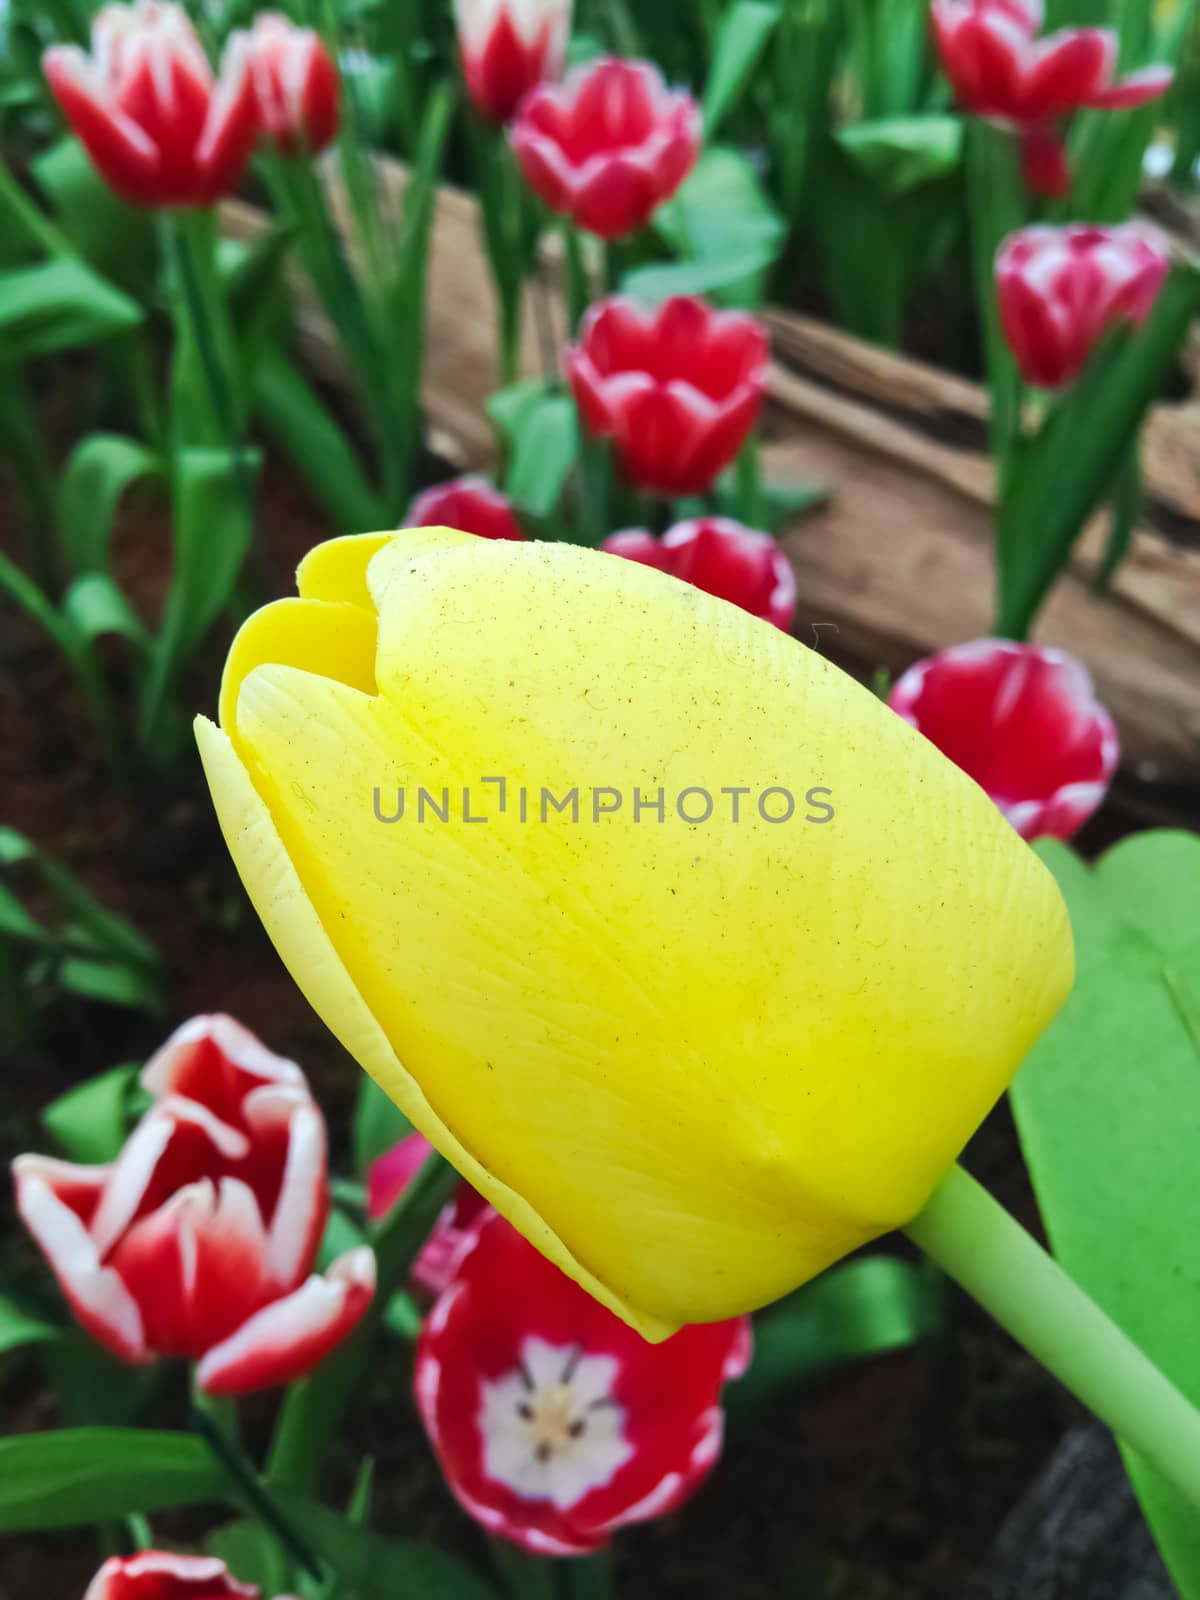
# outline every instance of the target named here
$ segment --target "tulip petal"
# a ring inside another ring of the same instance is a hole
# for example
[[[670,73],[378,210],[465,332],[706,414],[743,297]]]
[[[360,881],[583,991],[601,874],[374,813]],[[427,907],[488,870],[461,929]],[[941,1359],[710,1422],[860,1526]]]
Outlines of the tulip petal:
[[[1174,70],[1167,66],[1150,66],[1127,76],[1116,83],[1098,93],[1090,103],[1094,106],[1103,109],[1127,109],[1134,108],[1161,96],[1169,90],[1174,80]]]
[[[638,1313],[574,1258],[525,1199],[492,1176],[435,1113],[418,1084],[399,1061],[387,1037],[354,984],[306,892],[270,812],[225,732],[200,716],[195,721],[196,738],[220,823],[250,898],[288,970],[326,1026],[411,1121],[476,1188],[546,1255],[614,1311],[630,1320],[648,1338],[664,1338],[674,1327],[658,1317]]]
[[[45,1256],[82,1327],[120,1359],[134,1364],[145,1360],[148,1352],[140,1309],[116,1270],[102,1264],[97,1247],[77,1214],[56,1195],[38,1169],[38,1157],[19,1157],[14,1164],[18,1213]]]
[[[230,1573],[225,1563],[216,1557],[188,1555],[156,1550],[144,1550],[130,1556],[114,1556],[104,1563],[89,1585],[84,1600],[259,1600],[259,1591],[254,1586],[238,1582]]]
[[[303,557],[297,570],[297,585],[300,598],[358,605],[373,613],[374,609],[366,582],[367,567],[375,554],[395,537],[393,532],[350,535],[329,540],[315,546]]]
[[[369,1307],[375,1288],[375,1258],[370,1248],[362,1247],[337,1258],[324,1276],[313,1276],[290,1295],[276,1301],[254,1315],[222,1343],[210,1350],[197,1367],[197,1381],[208,1394],[239,1394],[290,1383],[312,1371],[355,1327]]]

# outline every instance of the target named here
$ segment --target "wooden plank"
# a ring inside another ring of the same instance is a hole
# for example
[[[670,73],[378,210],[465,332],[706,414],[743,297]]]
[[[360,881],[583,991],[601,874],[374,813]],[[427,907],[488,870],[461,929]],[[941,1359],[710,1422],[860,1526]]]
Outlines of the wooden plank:
[[[785,541],[800,584],[799,636],[855,670],[901,669],[918,656],[989,631],[991,614],[993,474],[984,450],[987,398],[975,383],[863,343],[812,319],[774,310],[768,314],[774,355],[765,430],[768,473],[823,482],[835,491],[830,505],[800,525]],[[1110,596],[1097,597],[1088,584],[1103,540],[1101,527],[1090,530],[1039,624],[1038,638],[1076,653],[1088,666],[1119,727],[1127,758],[1146,772],[1200,774],[1200,400],[1156,410],[1147,432],[1148,515]],[[476,202],[468,195],[443,189],[437,203],[431,252],[423,397],[434,447],[458,468],[487,468],[494,444],[482,406],[497,384],[494,296],[479,236]],[[527,297],[521,372],[530,377],[544,370],[546,317],[560,343],[563,323],[551,253],[538,303]],[[317,372],[334,383],[346,382],[337,346],[306,284],[296,280],[303,349]],[[253,208],[233,203],[224,209],[229,233],[251,238],[266,222]],[[402,195],[406,174],[395,162],[379,162],[379,182],[393,209]],[[331,197],[342,224],[350,231],[333,167],[326,167]],[[535,309],[544,321],[540,351]]]

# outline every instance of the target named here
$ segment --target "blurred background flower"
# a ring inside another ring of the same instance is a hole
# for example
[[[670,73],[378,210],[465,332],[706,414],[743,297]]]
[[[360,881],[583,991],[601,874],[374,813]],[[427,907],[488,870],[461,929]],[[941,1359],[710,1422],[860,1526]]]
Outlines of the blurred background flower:
[[[655,567],[730,602],[788,632],[795,616],[796,586],[791,564],[769,534],[750,529],[728,517],[709,517],[675,524],[660,539],[643,530],[627,530],[612,534],[601,547],[608,552]]]

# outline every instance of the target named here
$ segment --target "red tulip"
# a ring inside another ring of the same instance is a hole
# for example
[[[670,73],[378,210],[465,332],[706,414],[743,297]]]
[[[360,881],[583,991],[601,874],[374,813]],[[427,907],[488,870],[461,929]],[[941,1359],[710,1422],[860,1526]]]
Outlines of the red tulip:
[[[137,0],[131,5],[104,5],[92,23],[92,55],[74,46],[55,46],[46,51],[42,61],[50,89],[100,174],[119,195],[134,204],[155,207],[208,206],[234,187],[246,166],[258,129],[257,101],[247,63],[245,36],[230,38],[216,80],[190,20],[180,6],[157,0]]]
[[[1040,38],[1035,36],[1043,21],[1043,0],[932,0],[932,17],[939,54],[960,102],[969,111],[1022,134],[1027,182],[1037,192],[1055,197],[1070,190],[1070,174],[1057,124],[1065,117],[1082,108],[1120,109],[1136,106],[1164,94],[1174,78],[1170,67],[1154,66],[1114,82],[1118,50],[1117,34],[1106,28],[1068,28]]]
[[[86,1592],[85,1600],[257,1600],[259,1592],[256,1587],[238,1582],[230,1573],[225,1563],[216,1557],[182,1555],[160,1550],[146,1550],[130,1556],[112,1557],[97,1572]]]
[[[19,1156],[13,1165],[18,1209],[84,1328],[121,1360],[139,1364],[162,1354],[197,1360],[200,1385],[210,1393],[240,1393],[291,1381],[311,1370],[358,1322],[374,1294],[374,1257],[367,1248],[348,1251],[323,1276],[309,1276],[328,1212],[325,1126],[298,1065],[274,1055],[229,1016],[196,1017],[178,1029],[149,1062],[141,1080],[155,1100],[112,1166],[83,1167],[37,1155]]]
[[[769,534],[753,530],[724,516],[677,523],[659,539],[639,529],[613,533],[601,546],[605,551],[653,566],[789,631],[794,619],[797,588],[790,563]]]
[[[453,1279],[462,1255],[472,1240],[471,1229],[488,1206],[482,1197],[465,1181],[458,1184],[453,1200],[446,1206],[414,1262],[410,1275],[413,1282],[433,1295],[439,1295]],[[374,1219],[382,1218],[392,1209],[433,1150],[433,1146],[419,1133],[413,1132],[372,1163],[368,1177],[368,1213]]]
[[[571,23],[571,0],[455,0],[454,8],[465,79],[473,103],[484,116],[497,123],[507,123],[525,94],[543,81],[556,79],[561,75]]]
[[[642,226],[660,203],[674,193],[698,159],[702,119],[696,102],[686,93],[668,91],[657,69],[650,63],[603,58],[572,73],[564,85],[536,87],[521,103],[512,129],[511,140],[526,179],[551,210],[569,216],[580,227],[608,240],[622,237]]]
[[[316,154],[334,139],[339,125],[340,78],[337,66],[319,35],[311,29],[297,27],[281,13],[266,12],[258,14],[246,39],[247,59],[256,97],[260,134],[278,153],[290,157]]]
[[[1151,231],[1133,223],[1110,228],[1038,226],[1022,230],[1005,241],[997,257],[997,289],[1006,339],[1026,382],[1048,389],[1064,388],[1079,376],[1094,349],[1106,333],[1122,324],[1140,325],[1151,311],[1170,265],[1165,247]]]
[[[486,1529],[540,1555],[580,1555],[602,1548],[615,1528],[670,1512],[692,1494],[719,1457],[723,1433],[722,1384],[745,1370],[752,1349],[748,1317],[685,1328],[661,1344],[650,1345],[547,1261],[495,1212],[489,1212],[478,1222],[456,1275],[427,1318],[417,1345],[414,1388],[422,1418],[453,1494]]]
[[[525,538],[506,497],[482,476],[468,475],[445,482],[422,493],[410,505],[405,521],[407,527],[447,527],[491,539],[521,540]]]
[[[685,296],[668,299],[656,313],[618,295],[591,308],[582,321],[578,344],[567,348],[567,369],[583,422],[592,434],[612,437],[623,472],[634,485],[668,496],[703,495],[736,457],[757,417],[766,383],[767,343],[764,328],[746,313],[715,311],[701,300]]]
[[[888,703],[983,788],[1023,838],[1054,837],[1067,840],[1089,819],[1102,802],[1119,760],[1117,733],[1108,712],[1098,702],[1084,666],[1062,651],[1003,641],[983,640],[950,648],[911,667],[895,685]]]

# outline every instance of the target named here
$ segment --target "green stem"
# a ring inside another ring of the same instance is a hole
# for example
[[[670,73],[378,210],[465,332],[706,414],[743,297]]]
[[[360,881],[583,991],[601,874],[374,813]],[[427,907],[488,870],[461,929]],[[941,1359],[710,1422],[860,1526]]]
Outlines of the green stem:
[[[907,1231],[916,1243],[1005,1327],[1013,1336],[1127,1444],[1181,1493],[1194,1508],[1200,1509],[1200,1413],[1139,1348],[1010,1215],[964,1170],[955,1166]]]
[[[168,226],[169,244],[180,292],[176,332],[182,344],[194,350],[203,379],[202,403],[198,408],[187,377],[191,362],[176,361],[180,371],[185,374],[178,400],[185,417],[191,418],[187,442],[216,444],[235,451],[241,438],[234,393],[235,342],[229,310],[217,273],[215,223],[211,213],[201,210],[175,212]],[[193,436],[193,426],[201,436]]]
[[[765,519],[765,509],[763,503],[760,456],[757,438],[752,435],[747,441],[737,459],[736,470],[738,513],[743,524],[751,528],[761,528]]]
[[[562,233],[564,248],[568,321],[568,330],[570,337],[574,336],[591,299],[587,272],[584,262],[580,236],[573,223],[568,220],[563,224]]]
[[[222,1398],[207,1396],[197,1387],[194,1393],[192,1427],[203,1439],[241,1501],[277,1539],[286,1552],[318,1582],[325,1578],[324,1569],[314,1552],[260,1480],[254,1467],[229,1432],[228,1409]]]
[[[373,1238],[377,1270],[376,1292],[370,1309],[353,1335],[310,1377],[291,1387],[282,1406],[266,1472],[271,1482],[297,1489],[312,1490],[319,1477],[324,1453],[360,1379],[391,1296],[402,1283],[442,1209],[451,1198],[459,1181],[456,1173],[440,1156],[431,1155]]]
[[[33,202],[4,162],[0,162],[0,214],[7,214],[33,246],[41,248],[51,257],[74,258],[76,254],[69,240],[42,212]]]

